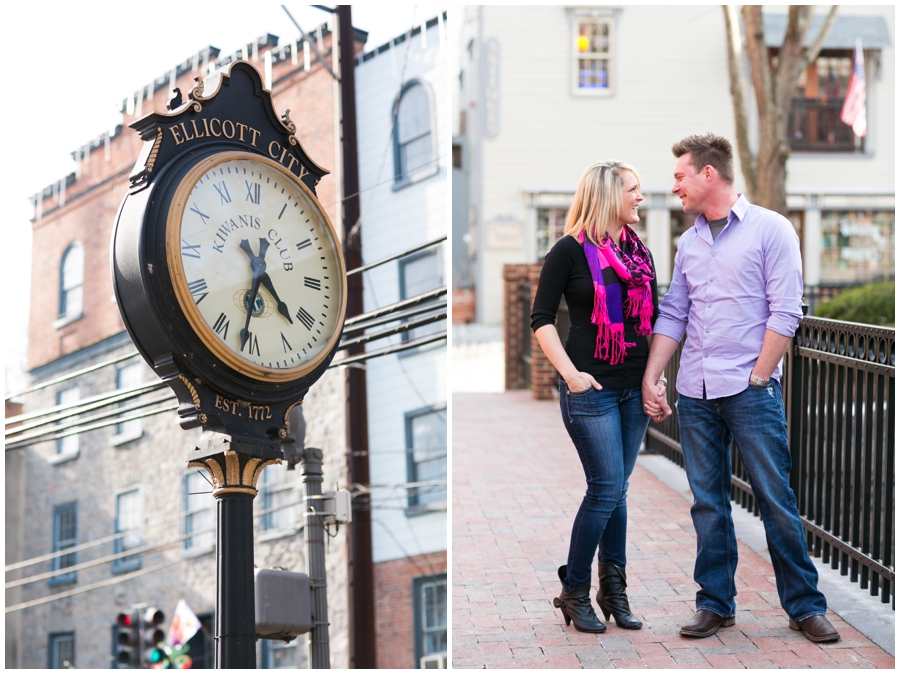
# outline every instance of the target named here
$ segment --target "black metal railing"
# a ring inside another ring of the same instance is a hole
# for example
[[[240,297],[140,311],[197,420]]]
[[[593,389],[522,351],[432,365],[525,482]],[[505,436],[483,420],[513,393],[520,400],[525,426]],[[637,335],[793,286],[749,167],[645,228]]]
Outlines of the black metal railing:
[[[815,318],[804,318],[785,357],[783,387],[792,460],[791,482],[811,551],[859,586],[893,606],[895,601],[894,570],[894,384],[895,350],[894,329]],[[677,414],[660,424],[651,424],[646,441],[647,450],[663,454],[683,467]],[[731,446],[732,470],[732,500],[754,513],[759,514],[737,447]],[[681,345],[666,367],[670,390],[675,390]]]
[[[850,126],[841,121],[840,116],[844,98],[814,98],[794,97],[791,102],[788,120],[788,140],[791,149],[797,151],[832,152],[864,152],[864,139],[856,137]]]

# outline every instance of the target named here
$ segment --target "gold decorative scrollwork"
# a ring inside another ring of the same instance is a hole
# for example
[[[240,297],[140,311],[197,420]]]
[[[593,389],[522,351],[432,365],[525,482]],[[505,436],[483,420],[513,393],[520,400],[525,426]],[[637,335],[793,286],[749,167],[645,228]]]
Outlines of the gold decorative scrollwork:
[[[147,173],[151,173],[155,163],[163,137],[163,133],[162,128],[157,127],[157,136],[146,163],[145,169]]]
[[[188,466],[202,468],[208,471],[213,487],[213,496],[228,493],[242,493],[254,496],[257,494],[257,484],[263,469],[267,466],[282,463],[282,459],[266,459],[248,456],[227,449],[224,453],[188,462]]]
[[[197,83],[190,93],[190,97],[196,100],[202,100],[205,86],[202,78],[198,76],[194,78],[195,82]]]
[[[183,375],[179,375],[179,378],[182,382],[187,388],[191,396],[195,409],[200,409],[201,405],[199,394],[197,393],[196,389],[187,378]],[[201,419],[201,423],[205,423],[205,420]]]
[[[296,126],[290,118],[290,109],[285,109],[281,116],[281,121],[283,125],[288,131],[292,134],[296,133]]]
[[[295,402],[290,405],[287,409],[284,415],[284,425],[289,427],[289,414],[296,406],[304,404],[302,399]]]

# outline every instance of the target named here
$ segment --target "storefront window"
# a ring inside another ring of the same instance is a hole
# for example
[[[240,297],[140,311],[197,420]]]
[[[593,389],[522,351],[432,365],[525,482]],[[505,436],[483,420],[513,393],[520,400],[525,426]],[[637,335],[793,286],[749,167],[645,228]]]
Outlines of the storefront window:
[[[863,283],[893,277],[895,261],[894,211],[823,211],[821,220],[822,248],[821,283]]]

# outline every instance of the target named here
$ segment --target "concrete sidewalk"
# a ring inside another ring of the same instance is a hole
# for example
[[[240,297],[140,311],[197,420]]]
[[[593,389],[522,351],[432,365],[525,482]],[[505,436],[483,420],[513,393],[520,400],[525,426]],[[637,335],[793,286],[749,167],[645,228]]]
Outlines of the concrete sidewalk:
[[[584,491],[583,474],[575,452],[560,420],[557,403],[532,400],[529,390],[501,393],[454,393],[452,403],[453,565],[452,666],[456,668],[894,668],[894,656],[829,609],[828,617],[843,637],[836,644],[813,644],[788,627],[786,616],[779,603],[771,563],[744,542],[739,542],[737,624],[706,639],[689,639],[679,635],[679,626],[693,614],[696,585],[691,578],[696,544],[687,500],[671,479],[662,480],[652,473],[662,469],[658,457],[641,457],[632,477],[629,493],[628,591],[634,613],[645,623],[641,630],[621,630],[612,621],[603,635],[586,634],[564,627],[563,615],[550,604],[561,588],[555,571],[565,560],[571,524]],[[842,578],[851,591],[864,594]],[[683,471],[670,463],[672,474]],[[592,597],[597,586],[595,570]]]

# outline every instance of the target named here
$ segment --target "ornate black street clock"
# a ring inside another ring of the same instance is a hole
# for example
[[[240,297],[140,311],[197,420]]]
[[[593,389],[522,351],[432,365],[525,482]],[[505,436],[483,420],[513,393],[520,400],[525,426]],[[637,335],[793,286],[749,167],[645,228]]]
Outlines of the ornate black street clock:
[[[336,352],[346,306],[346,272],[337,235],[315,194],[315,186],[326,171],[309,159],[293,135],[295,127],[286,114],[279,119],[254,67],[238,61],[226,71],[193,89],[187,102],[168,113],[153,113],[132,124],[145,141],[145,148],[131,176],[131,188],[120,209],[113,242],[113,272],[116,295],[126,327],[142,355],[179,396],[182,427],[228,433],[239,438],[277,441],[286,435],[288,409],[302,399],[311,384],[320,377]]]
[[[221,668],[255,668],[252,501],[262,468],[282,460],[282,444],[287,440],[289,414],[328,367],[338,347],[346,308],[346,271],[338,238],[314,191],[325,171],[309,158],[294,135],[296,128],[286,111],[279,117],[255,67],[240,61],[198,83],[182,104],[179,92],[167,113],[152,113],[131,124],[145,143],[131,176],[129,190],[119,210],[112,243],[112,271],[116,297],[127,330],[142,356],[177,395],[182,428],[203,427],[200,441],[188,451],[188,464],[208,470],[218,504],[218,590],[216,618],[216,667]]]

